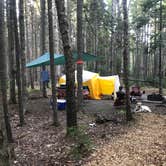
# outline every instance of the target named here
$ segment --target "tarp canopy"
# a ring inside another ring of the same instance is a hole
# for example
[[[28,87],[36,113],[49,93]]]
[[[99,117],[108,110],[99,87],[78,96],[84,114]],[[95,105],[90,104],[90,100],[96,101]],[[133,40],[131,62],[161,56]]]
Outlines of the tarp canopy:
[[[50,55],[49,53],[45,53],[45,54],[26,64],[27,69],[28,68],[37,67],[44,65],[49,65],[50,63]],[[65,64],[65,59],[64,55],[60,54],[54,54],[54,64],[56,65],[60,65]],[[83,61],[94,61],[98,59],[98,57],[94,55],[92,55],[88,53],[83,53],[82,56]],[[78,55],[75,51],[73,54],[74,61],[76,61],[78,56]]]
[[[98,73],[94,73],[89,71],[83,70],[83,85],[88,87],[90,91],[90,97],[93,99],[100,99],[101,95],[112,95],[113,92],[117,92],[119,89],[120,84],[119,77],[118,75],[112,76],[101,77]],[[66,82],[66,77],[64,74],[61,78],[60,76],[59,84],[65,84]],[[77,73],[75,70],[75,81],[76,79]],[[75,82],[77,83],[76,80]]]

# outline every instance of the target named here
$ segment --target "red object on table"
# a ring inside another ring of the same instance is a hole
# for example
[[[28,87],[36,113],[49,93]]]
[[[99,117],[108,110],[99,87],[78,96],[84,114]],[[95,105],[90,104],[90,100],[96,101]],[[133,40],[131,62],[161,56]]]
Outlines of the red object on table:
[[[83,60],[77,60],[77,62],[75,63],[79,64],[83,64]]]

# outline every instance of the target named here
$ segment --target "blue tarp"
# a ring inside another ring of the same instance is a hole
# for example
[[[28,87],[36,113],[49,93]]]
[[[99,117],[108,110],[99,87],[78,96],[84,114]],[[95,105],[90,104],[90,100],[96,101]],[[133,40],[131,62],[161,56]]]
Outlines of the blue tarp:
[[[27,68],[38,67],[44,65],[49,65],[50,63],[50,55],[49,53],[45,53],[45,54],[41,56],[36,59],[31,61],[32,62],[27,63],[26,66]],[[54,64],[56,65],[60,65],[65,64],[65,59],[64,55],[60,54],[54,54]],[[94,61],[98,59],[95,55],[92,55],[87,53],[83,53],[82,57],[83,61]],[[73,53],[74,62],[75,61],[77,60],[77,53]]]

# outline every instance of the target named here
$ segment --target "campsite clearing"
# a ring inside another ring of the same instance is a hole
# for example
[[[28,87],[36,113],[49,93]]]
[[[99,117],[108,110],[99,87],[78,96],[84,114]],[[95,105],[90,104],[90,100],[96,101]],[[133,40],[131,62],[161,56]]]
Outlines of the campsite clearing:
[[[12,115],[12,126],[15,142],[15,151],[17,160],[13,164],[14,166],[27,165],[65,165],[70,166],[81,165],[98,166],[103,165],[107,166],[114,165],[131,165],[129,166],[138,165],[164,165],[166,160],[166,108],[150,103],[147,105],[152,109],[152,113],[140,113],[134,115],[135,121],[128,124],[124,121],[124,109],[119,109],[117,110],[113,109],[111,100],[85,100],[83,111],[78,113],[79,126],[84,126],[93,143],[93,148],[91,153],[77,161],[73,160],[69,154],[73,143],[65,137],[66,121],[65,111],[58,111],[58,117],[61,125],[57,128],[51,125],[52,121],[52,117],[48,99],[40,98],[40,94],[36,92],[33,96],[33,100],[30,100],[28,106],[28,111],[25,117],[27,124],[22,127],[17,126],[19,120],[16,105],[10,105],[10,112]],[[112,117],[112,121],[98,125],[94,127],[90,127],[89,124],[94,122],[96,113]]]

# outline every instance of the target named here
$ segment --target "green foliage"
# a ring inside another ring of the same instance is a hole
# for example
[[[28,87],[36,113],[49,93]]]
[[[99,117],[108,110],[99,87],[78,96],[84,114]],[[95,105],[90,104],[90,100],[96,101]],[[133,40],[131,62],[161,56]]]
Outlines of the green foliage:
[[[152,8],[156,6],[156,4],[161,0],[144,0],[141,6],[142,6],[142,11],[145,12],[146,12]]]
[[[70,136],[74,142],[74,145],[72,147],[71,152],[70,152],[73,159],[78,160],[85,156],[89,154],[92,149],[92,142],[85,130],[85,127],[82,127],[78,128],[69,128],[68,131],[68,136]]]
[[[136,29],[140,29],[142,26],[146,25],[149,21],[149,17],[141,15],[139,16],[136,18],[135,18],[134,22]]]

